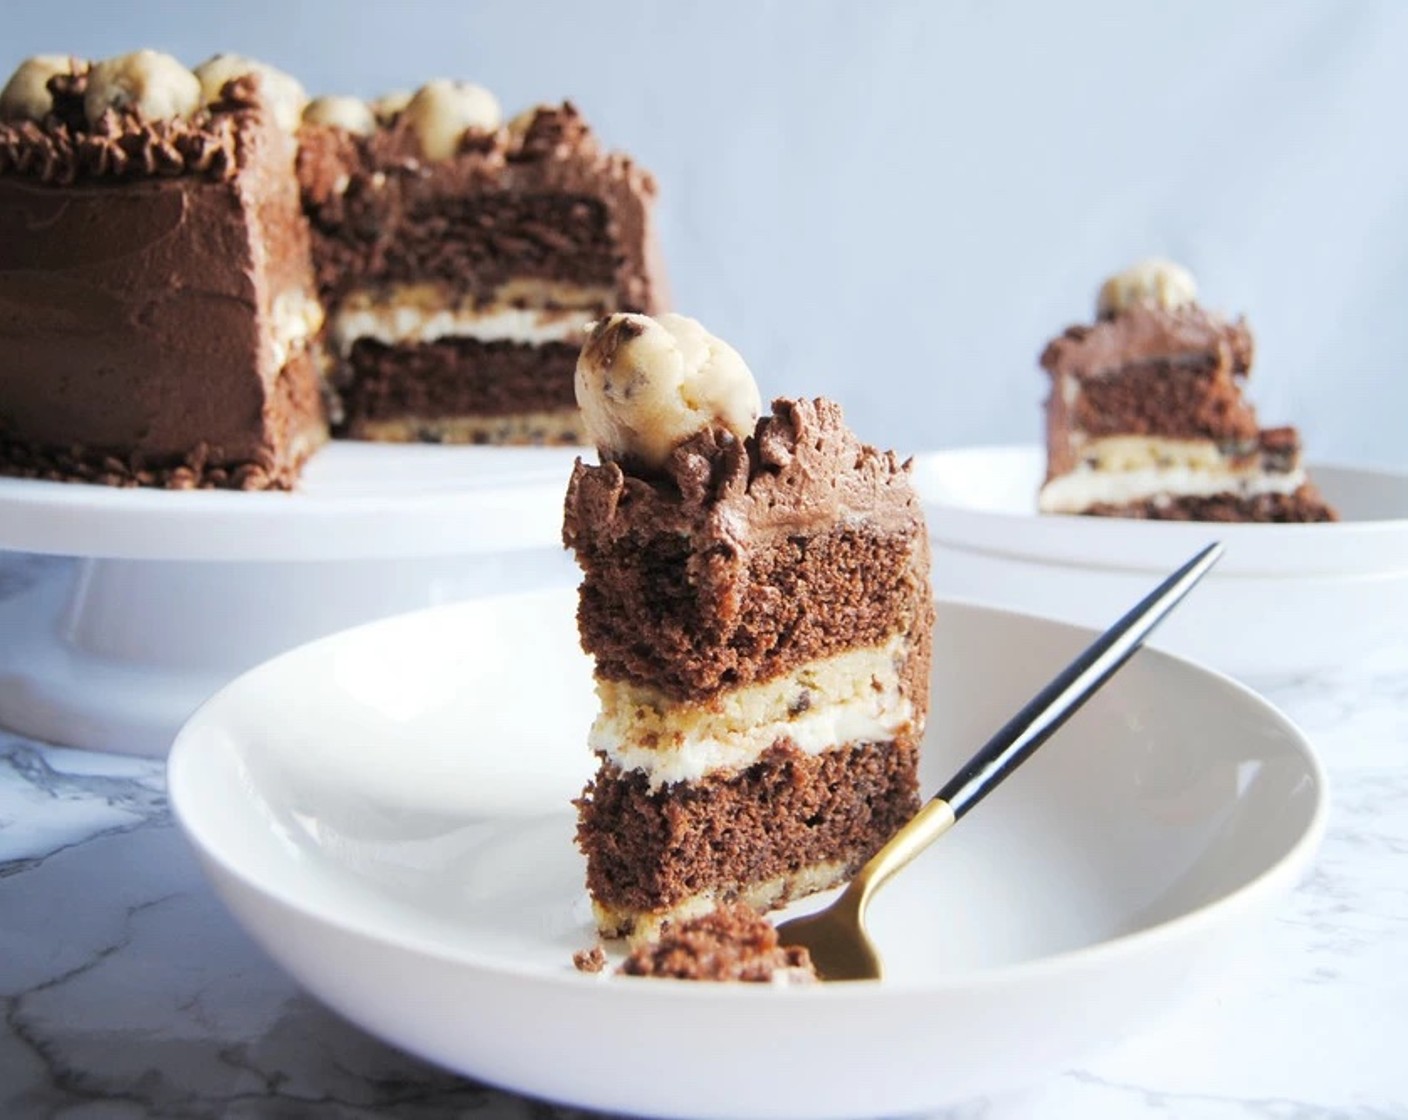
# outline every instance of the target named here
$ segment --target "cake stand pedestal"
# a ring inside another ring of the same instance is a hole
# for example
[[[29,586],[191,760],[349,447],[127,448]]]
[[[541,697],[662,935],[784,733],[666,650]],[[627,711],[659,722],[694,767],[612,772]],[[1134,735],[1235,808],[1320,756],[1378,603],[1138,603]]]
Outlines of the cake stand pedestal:
[[[157,755],[165,752],[179,726],[208,697],[239,673],[286,649],[365,621],[475,595],[574,583],[576,571],[560,543],[562,499],[576,449],[459,448],[335,443],[315,457],[295,494],[116,490],[95,486],[0,479],[0,549],[71,559],[26,569],[32,577],[18,593],[0,599],[0,727],[60,745]]]

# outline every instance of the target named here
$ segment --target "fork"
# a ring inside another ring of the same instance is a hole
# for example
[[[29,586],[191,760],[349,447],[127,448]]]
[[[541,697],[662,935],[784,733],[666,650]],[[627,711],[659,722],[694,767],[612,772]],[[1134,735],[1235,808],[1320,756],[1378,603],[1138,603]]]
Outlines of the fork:
[[[865,926],[866,910],[876,891],[958,821],[1023,762],[1128,661],[1154,629],[1218,560],[1224,548],[1214,541],[1176,571],[1106,631],[1007,722],[861,869],[832,903],[818,912],[778,924],[777,930],[781,944],[808,948],[819,977],[825,981],[881,979],[882,963]]]

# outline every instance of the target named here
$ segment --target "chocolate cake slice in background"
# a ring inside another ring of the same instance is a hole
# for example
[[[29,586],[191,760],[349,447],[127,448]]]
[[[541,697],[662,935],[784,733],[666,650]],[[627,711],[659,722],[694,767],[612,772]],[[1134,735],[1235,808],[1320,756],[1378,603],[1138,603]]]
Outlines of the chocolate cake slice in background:
[[[255,63],[227,82],[206,68],[195,74],[167,55],[144,51],[97,63],[41,57],[24,62],[0,94],[0,472],[28,477],[171,487],[287,488],[305,459],[327,436],[317,338],[322,317],[310,266],[308,233],[294,176],[295,140],[278,118],[298,119],[297,84]]]
[[[577,443],[583,438],[571,382],[587,323],[617,310],[655,312],[664,299],[652,220],[655,180],[624,155],[604,151],[573,105],[531,110],[504,126],[494,96],[477,86],[433,81],[402,103],[374,108],[348,98],[319,99],[306,112],[299,167],[321,294],[327,306],[342,411],[338,431],[353,438],[434,442]]]
[[[859,441],[845,426],[839,406],[825,400],[781,400],[760,420],[756,385],[738,353],[686,318],[616,315],[595,325],[577,367],[578,396],[602,462],[577,462],[565,502],[564,538],[583,570],[578,616],[582,645],[594,657],[601,712],[590,735],[600,769],[579,803],[579,843],[587,858],[587,881],[601,933],[648,939],[665,921],[710,910],[720,901],[743,900],[761,911],[844,880],[917,809],[916,763],[926,715],[933,612],[927,534],[906,464]]]
[[[1150,260],[1108,280],[1101,290],[1094,325],[1072,327],[1047,345],[1040,362],[1052,380],[1046,405],[1048,466],[1038,505],[1043,512],[1180,520],[1294,522],[1334,520],[1335,515],[1308,478],[1301,463],[1299,432],[1290,427],[1262,429],[1243,391],[1253,362],[1253,338],[1243,319],[1230,322],[1198,305],[1193,277],[1177,265]]]

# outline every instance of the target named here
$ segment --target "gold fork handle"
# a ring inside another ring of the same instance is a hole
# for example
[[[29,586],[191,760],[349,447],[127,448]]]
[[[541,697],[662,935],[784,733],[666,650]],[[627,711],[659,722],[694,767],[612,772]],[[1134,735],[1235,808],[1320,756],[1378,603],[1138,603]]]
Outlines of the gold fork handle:
[[[863,911],[873,893],[956,823],[956,816],[951,806],[940,798],[932,798],[903,826],[890,839],[862,868],[844,892],[859,913]]]

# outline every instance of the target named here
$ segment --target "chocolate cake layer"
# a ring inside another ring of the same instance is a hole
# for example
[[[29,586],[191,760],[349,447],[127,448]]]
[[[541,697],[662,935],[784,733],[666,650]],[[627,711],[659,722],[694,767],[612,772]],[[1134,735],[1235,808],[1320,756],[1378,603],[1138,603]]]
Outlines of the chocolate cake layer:
[[[828,401],[779,401],[759,423],[756,440],[745,443],[714,431],[699,433],[674,451],[661,478],[626,473],[620,464],[576,465],[566,500],[564,535],[584,573],[577,616],[584,649],[596,658],[598,677],[653,686],[675,699],[699,699],[720,690],[769,679],[807,661],[857,645],[874,645],[895,633],[908,633],[917,670],[926,682],[932,615],[927,582],[929,550],[920,507],[904,466],[892,456],[861,444],[843,424],[839,407]]]
[[[1206,497],[1179,497],[1118,505],[1096,504],[1083,511],[1086,515],[1159,520],[1216,522],[1314,523],[1338,520],[1337,515],[1325,502],[1314,485],[1304,484],[1291,494],[1268,493],[1249,496],[1223,494]]]
[[[276,127],[251,78],[229,84],[223,102],[187,121],[151,121],[109,113],[92,133],[70,123],[84,78],[57,79],[57,114],[46,124],[0,122],[0,430],[4,432],[0,469],[33,476],[168,486],[288,486],[303,458],[326,436],[314,339],[320,318],[308,257],[308,235],[292,174],[293,139]]]
[[[1194,305],[1173,310],[1139,305],[1090,325],[1074,325],[1048,344],[1040,358],[1041,367],[1054,376],[1070,375],[1083,381],[1105,377],[1127,368],[1158,361],[1174,368],[1187,365],[1244,377],[1249,372],[1254,354],[1253,338],[1244,321],[1229,322]]]
[[[697,699],[721,690],[773,678],[801,664],[856,646],[873,645],[929,616],[919,607],[920,590],[914,586],[915,553],[921,546],[911,538],[840,527],[821,536],[785,538],[750,550],[743,579],[726,569],[727,559],[712,556],[696,567],[677,541],[655,536],[635,552],[628,547],[593,556],[581,589],[578,617],[584,647],[596,656],[598,677],[648,684],[675,699]]]
[[[1223,444],[1245,444],[1250,451],[1255,449],[1259,431],[1254,413],[1246,404],[1235,381],[1216,370],[1213,361],[1176,365],[1165,360],[1152,360],[1124,368],[1118,376],[1083,380],[1071,414],[1075,426],[1088,437],[1108,435],[1148,435],[1181,438],[1207,438]]]
[[[669,908],[707,890],[727,901],[750,884],[783,876],[815,863],[838,861],[851,873],[867,859],[918,809],[914,743],[869,744],[808,755],[783,742],[770,749],[757,764],[738,774],[716,774],[696,782],[671,785],[652,793],[645,775],[604,766],[579,802],[578,842],[588,860],[587,883],[594,899],[612,909],[650,912]]]
[[[425,196],[402,199],[393,239],[386,243],[319,231],[319,287],[334,300],[343,281],[356,276],[361,284],[384,284],[413,279],[452,282],[462,291],[487,303],[506,282],[525,277],[567,282],[583,286],[614,284],[620,257],[605,206],[597,199],[573,196],[517,195],[500,192],[458,197]]]
[[[573,106],[539,109],[524,129],[467,134],[457,155],[447,160],[425,162],[410,124],[400,121],[363,137],[325,126],[306,125],[301,134],[299,174],[312,227],[320,291],[334,305],[346,292],[371,285],[445,280],[488,301],[504,282],[526,276],[590,285],[608,284],[615,292],[617,309],[651,312],[664,305],[664,295],[650,208],[657,190],[653,178],[624,155],[604,152]]]
[[[497,416],[519,413],[575,409],[572,376],[579,347],[563,343],[547,343],[533,346],[504,341],[487,342],[457,337],[410,345],[388,346],[364,338],[353,345],[349,357],[350,380],[340,387],[348,430],[355,430],[361,421],[394,419],[403,416],[430,419],[471,414]]]
[[[660,977],[700,981],[774,982],[779,979],[816,980],[816,972],[806,947],[780,945],[776,929],[748,906],[734,902],[697,917],[669,925],[656,942],[635,947],[617,971],[624,975]]]

